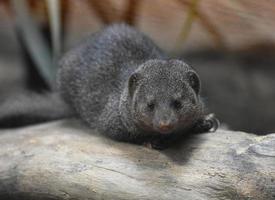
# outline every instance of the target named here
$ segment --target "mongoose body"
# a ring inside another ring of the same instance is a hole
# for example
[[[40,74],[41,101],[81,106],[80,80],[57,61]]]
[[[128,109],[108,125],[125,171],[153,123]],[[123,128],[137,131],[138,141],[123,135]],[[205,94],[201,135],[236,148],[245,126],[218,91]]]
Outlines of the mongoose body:
[[[212,128],[213,124],[213,120],[206,119],[203,102],[200,97],[200,83],[199,78],[194,69],[182,61],[174,59],[170,59],[147,37],[135,29],[126,25],[112,25],[93,35],[86,40],[77,47],[67,53],[60,62],[60,68],[57,76],[58,88],[62,96],[78,116],[92,128],[96,128],[99,132],[112,138],[118,140],[137,143],[152,142],[157,148],[170,139],[191,132],[205,132]]]
[[[57,76],[57,92],[45,94],[37,94],[28,92],[7,98],[0,104],[0,128],[9,128],[16,127],[74,116],[83,120],[89,127],[97,129],[100,133],[117,140],[141,144],[145,143],[154,148],[165,148],[180,137],[190,133],[200,133],[217,129],[217,120],[211,115],[206,114],[200,95],[200,80],[195,70],[183,61],[175,59],[171,59],[146,36],[130,26],[121,24],[107,27],[89,37],[79,45],[64,55],[61,61]]]

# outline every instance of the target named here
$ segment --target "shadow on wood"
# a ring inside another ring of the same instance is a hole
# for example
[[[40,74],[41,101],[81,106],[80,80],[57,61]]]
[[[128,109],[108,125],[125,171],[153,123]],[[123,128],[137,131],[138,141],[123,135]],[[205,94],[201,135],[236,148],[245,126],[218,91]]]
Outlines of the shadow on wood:
[[[194,136],[176,147],[162,151],[151,150],[142,146],[116,142],[99,136],[96,132],[87,128],[78,121],[68,120],[15,130],[5,130],[0,132],[0,199],[139,199],[226,199],[275,199],[275,134],[264,136],[256,136],[252,134],[219,130],[215,133],[210,133]]]

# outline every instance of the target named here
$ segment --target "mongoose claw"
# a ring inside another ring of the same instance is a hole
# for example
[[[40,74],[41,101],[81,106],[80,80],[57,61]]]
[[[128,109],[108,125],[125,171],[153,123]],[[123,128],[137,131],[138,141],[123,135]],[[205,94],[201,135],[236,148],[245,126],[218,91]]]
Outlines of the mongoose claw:
[[[214,132],[219,128],[220,124],[219,120],[216,118],[214,113],[212,113],[208,114],[205,118],[205,120],[211,124],[210,126],[211,128],[210,127],[209,132]]]
[[[198,133],[215,132],[217,130],[220,124],[219,120],[217,119],[213,113],[211,113],[205,116],[195,124],[193,131],[194,133]]]
[[[143,146],[150,149],[153,149],[151,142],[146,142],[142,143]]]

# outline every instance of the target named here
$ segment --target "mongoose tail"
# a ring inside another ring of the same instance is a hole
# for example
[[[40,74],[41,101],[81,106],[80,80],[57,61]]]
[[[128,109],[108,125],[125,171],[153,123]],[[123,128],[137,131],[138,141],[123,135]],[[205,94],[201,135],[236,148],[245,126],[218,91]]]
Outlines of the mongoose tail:
[[[50,93],[40,94],[29,92],[25,92],[8,97],[1,103],[0,108],[0,128],[14,128],[34,124],[60,119],[72,116],[72,112],[67,105],[59,96],[57,93]]]

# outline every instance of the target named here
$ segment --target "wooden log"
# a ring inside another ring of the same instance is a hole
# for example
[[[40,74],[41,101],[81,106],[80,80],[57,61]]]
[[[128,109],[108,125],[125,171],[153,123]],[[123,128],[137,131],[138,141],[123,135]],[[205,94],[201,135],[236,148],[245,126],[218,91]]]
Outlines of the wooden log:
[[[65,120],[46,124],[14,130],[5,130],[0,132],[0,199],[72,199],[77,200],[94,199],[180,199],[201,200],[210,199],[258,199],[268,200],[275,199],[275,134],[264,136],[258,136],[246,133],[220,130],[216,132],[192,136],[171,148],[164,151],[153,150],[142,146],[116,142],[100,136],[94,131],[87,128],[79,122],[74,120]]]

